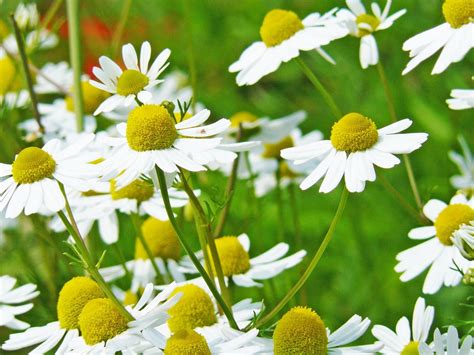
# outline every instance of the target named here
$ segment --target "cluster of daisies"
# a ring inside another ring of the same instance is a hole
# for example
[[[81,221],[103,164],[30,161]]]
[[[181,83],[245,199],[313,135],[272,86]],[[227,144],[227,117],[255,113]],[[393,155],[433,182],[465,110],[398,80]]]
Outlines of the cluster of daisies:
[[[131,44],[124,44],[119,63],[102,55],[92,77],[82,75],[83,117],[76,116],[73,92],[74,75],[67,62],[50,63],[38,69],[33,89],[39,96],[40,119],[23,120],[18,127],[24,134],[25,147],[8,161],[0,163],[0,233],[21,216],[39,215],[53,232],[69,234],[70,253],[65,256],[83,267],[86,276],[77,276],[64,283],[57,297],[57,321],[33,327],[17,317],[30,311],[39,292],[33,283],[15,287],[17,280],[9,275],[0,276],[0,326],[15,330],[1,346],[2,351],[28,349],[34,354],[54,353],[127,354],[324,354],[328,353],[453,354],[472,354],[472,336],[460,337],[455,326],[432,331],[435,310],[420,297],[416,302],[411,320],[402,316],[394,330],[356,314],[335,330],[330,330],[317,312],[306,306],[292,307],[272,326],[260,323],[266,306],[249,298],[233,303],[228,291],[235,287],[254,288],[296,266],[306,259],[306,250],[291,250],[284,240],[258,256],[251,248],[252,236],[240,231],[216,236],[211,221],[203,229],[201,191],[193,186],[193,174],[213,169],[233,179],[252,180],[255,196],[260,197],[275,189],[297,185],[304,191],[317,185],[320,193],[330,193],[342,184],[345,193],[363,193],[367,182],[376,181],[376,168],[390,169],[402,162],[397,155],[407,155],[421,148],[428,138],[428,133],[406,132],[414,122],[406,117],[381,128],[377,123],[384,118],[371,118],[359,112],[344,113],[335,121],[327,140],[322,131],[302,132],[299,126],[307,117],[303,110],[277,118],[259,117],[249,112],[238,112],[227,118],[214,119],[202,103],[191,103],[192,91],[182,83],[182,73],[166,73],[172,50],[166,49],[155,55],[149,42],[143,42],[138,50]],[[390,28],[406,11],[390,14],[391,0],[382,9],[374,2],[369,14],[360,0],[347,0],[347,9],[334,9],[325,14],[313,13],[302,19],[292,11],[273,9],[266,15],[260,28],[261,41],[253,43],[228,70],[237,73],[237,85],[252,85],[304,51],[315,50],[330,63],[337,63],[322,46],[349,35],[360,39],[360,65],[365,69],[380,63],[375,33]],[[452,178],[452,184],[458,191],[448,203],[434,199],[426,202],[422,213],[431,223],[411,230],[407,237],[424,242],[398,254],[395,269],[402,281],[411,280],[429,268],[422,292],[433,295],[443,286],[453,286],[474,280],[474,161],[466,143],[462,141],[464,155],[451,153],[452,160],[460,167],[461,175]],[[407,40],[403,47],[412,56],[404,75],[441,49],[433,74],[441,73],[452,63],[461,61],[473,45],[474,7],[472,0],[446,0],[441,7],[446,23]],[[10,110],[28,105],[29,96],[20,79],[17,44],[11,34],[2,39],[0,54],[0,103]],[[96,229],[106,246],[116,251],[126,223],[135,225],[134,258],[102,268],[102,260],[92,260],[88,238]],[[26,46],[40,50],[57,44],[54,34],[40,28],[36,6],[20,4],[14,17],[26,36]],[[453,90],[449,105],[454,110],[474,107],[472,90]],[[191,250],[178,225],[188,222],[195,222],[201,250]],[[374,339],[365,345],[356,344],[370,329]]]

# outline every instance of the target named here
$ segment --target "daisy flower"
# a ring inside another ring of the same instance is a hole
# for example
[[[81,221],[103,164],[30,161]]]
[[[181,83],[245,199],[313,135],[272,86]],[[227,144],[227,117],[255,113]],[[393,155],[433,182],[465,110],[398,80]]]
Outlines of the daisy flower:
[[[0,164],[0,177],[7,178],[0,183],[0,212],[4,210],[6,218],[15,218],[24,210],[26,215],[37,213],[44,207],[51,212],[56,212],[64,208],[65,200],[61,192],[58,182],[81,191],[87,191],[90,185],[88,181],[98,176],[96,166],[87,163],[95,159],[89,154],[84,154],[83,150],[94,138],[94,134],[84,134],[78,138],[76,142],[68,146],[64,146],[61,141],[54,139],[45,144],[43,148],[29,147],[22,150],[15,158],[13,164]]]
[[[266,252],[251,259],[249,255],[250,243],[249,237],[244,233],[237,237],[233,236],[227,236],[215,239],[216,245],[224,276],[231,278],[234,283],[242,287],[264,287],[257,281],[269,279],[296,265],[301,262],[307,251],[302,250],[285,258],[281,258],[288,253],[289,245],[285,243],[280,243]],[[197,272],[189,257],[185,256],[180,263],[180,271],[185,273],[196,274]],[[202,252],[199,250],[198,255],[202,256]]]
[[[38,74],[35,79],[36,82],[34,88],[35,92],[39,94],[63,94],[71,88],[73,84],[73,72],[68,63],[63,61],[58,63],[48,63],[43,66]]]
[[[474,220],[467,224],[461,225],[459,229],[453,233],[453,235],[451,238],[452,243],[457,247],[460,252],[462,256],[468,260],[473,261],[474,259]]]
[[[445,101],[448,103],[450,109],[455,110],[461,110],[470,109],[474,108],[474,90],[464,89],[456,89],[451,91],[451,98]]]
[[[372,120],[358,113],[349,113],[343,117],[332,126],[330,140],[324,140],[306,145],[282,150],[281,156],[298,164],[306,163],[312,159],[319,159],[320,163],[303,181],[300,185],[301,189],[305,190],[312,186],[324,177],[319,192],[327,193],[335,189],[344,176],[346,188],[351,192],[360,192],[364,190],[366,181],[374,181],[376,177],[374,165],[386,169],[391,168],[401,162],[394,154],[408,154],[421,147],[422,143],[426,141],[428,136],[426,133],[400,133],[412,125],[411,119],[403,119],[383,128],[378,129]]]
[[[346,36],[348,31],[336,21],[334,15],[336,8],[321,16],[319,13],[313,13],[301,20],[295,12],[279,9],[274,9],[266,14],[260,29],[261,41],[255,42],[243,52],[239,59],[229,67],[229,72],[238,72],[236,81],[239,86],[248,85],[253,85],[263,77],[277,70],[281,64],[299,56],[299,51],[317,50],[326,60],[333,61],[320,47],[327,44],[336,39]]]
[[[105,179],[116,177],[116,183],[118,188],[125,186],[140,176],[154,170],[155,165],[167,173],[174,173],[179,171],[179,167],[191,171],[202,171],[207,169],[189,157],[191,153],[204,152],[217,147],[222,142],[222,137],[214,137],[227,129],[230,124],[229,120],[223,118],[216,122],[209,125],[202,125],[210,117],[210,111],[205,109],[186,120],[176,123],[169,113],[167,109],[159,105],[144,105],[136,108],[130,112],[127,123],[117,124],[117,130],[121,137],[109,139],[109,144],[114,147],[109,157],[102,163],[98,164],[103,170]]]
[[[449,157],[457,166],[461,174],[450,177],[450,181],[452,186],[457,189],[470,191],[470,190],[474,191],[474,159],[469,147],[466,141],[463,137],[459,137],[459,141],[462,151],[463,155],[453,151],[449,152]]]
[[[419,350],[421,355],[445,355],[472,355],[473,351],[472,347],[473,343],[473,339],[471,335],[466,336],[460,347],[458,342],[460,341],[457,329],[453,326],[449,326],[447,333],[443,334],[442,335],[438,328],[434,331],[434,343],[431,348],[425,344],[420,344]]]
[[[442,6],[442,12],[446,22],[431,29],[423,32],[407,40],[403,45],[403,50],[408,51],[411,59],[402,74],[405,75],[425,60],[435,54],[438,50],[442,49],[441,53],[432,71],[432,74],[438,74],[444,71],[452,63],[460,62],[474,45],[474,39],[473,34],[474,28],[474,24],[472,20],[474,17],[474,3],[470,0],[445,0]]]
[[[184,275],[179,271],[177,261],[180,257],[181,253],[181,248],[179,240],[173,227],[169,221],[163,221],[150,217],[141,225],[142,234],[153,256],[161,274],[165,280],[169,278],[169,273],[175,282],[181,282],[185,280]],[[149,283],[154,283],[157,276],[153,266],[140,239],[137,238],[135,244],[135,259],[125,262],[125,266],[130,270],[132,277],[131,291],[136,292],[142,287]],[[106,267],[99,270],[106,281],[110,282],[126,275],[122,265],[116,265],[114,266]]]
[[[360,353],[369,354],[374,353],[382,347],[377,344],[354,346],[343,346],[355,341],[364,335],[370,324],[370,320],[357,315],[352,316],[348,321],[339,328],[333,332],[328,329],[318,314],[310,308],[298,306],[291,309],[280,319],[273,334],[274,354],[349,354]]]
[[[416,240],[427,240],[398,254],[396,258],[399,262],[395,267],[395,271],[402,273],[400,279],[404,282],[411,280],[430,267],[423,286],[423,292],[427,294],[434,294],[443,286],[455,286],[461,281],[462,276],[458,269],[465,271],[474,264],[465,259],[453,243],[452,238],[462,225],[468,224],[474,220],[474,198],[468,201],[463,194],[454,195],[449,204],[435,199],[428,201],[422,210],[426,217],[433,222],[434,225],[414,228],[408,233],[409,238]]]
[[[421,344],[425,344],[429,335],[434,316],[435,311],[433,306],[425,307],[425,300],[421,297],[417,299],[414,309],[411,327],[409,321],[406,317],[402,317],[397,323],[395,332],[383,325],[375,325],[372,330],[372,333],[378,340],[376,344],[384,345],[380,351],[381,353],[396,354],[417,354]]]
[[[169,49],[165,49],[160,53],[149,68],[149,63],[151,56],[151,47],[149,42],[143,42],[140,52],[140,59],[132,44],[127,44],[122,47],[122,58],[127,69],[123,70],[109,58],[105,56],[99,58],[100,67],[93,67],[93,73],[100,81],[91,80],[90,83],[96,87],[112,94],[95,110],[94,115],[97,115],[103,112],[109,112],[120,106],[129,106],[137,99],[144,103],[148,102],[152,97],[150,89],[162,82],[158,77],[166,68],[169,64],[167,61],[171,53]]]
[[[371,6],[373,14],[368,14],[364,6],[360,0],[345,0],[349,9],[342,9],[338,11],[336,15],[339,20],[347,26],[349,33],[353,36],[361,39],[359,54],[360,63],[363,69],[365,69],[372,65],[376,65],[379,60],[379,54],[376,41],[373,32],[384,30],[392,26],[395,21],[406,13],[405,9],[399,11],[389,16],[390,7],[392,2],[391,0],[387,0],[384,10],[382,11],[377,3],[372,3]]]
[[[16,319],[16,316],[26,313],[33,308],[33,304],[24,302],[31,300],[39,295],[39,291],[36,290],[37,286],[33,284],[26,284],[15,289],[16,279],[7,275],[0,276],[0,327],[5,327],[17,330],[23,330],[29,327],[29,324],[20,320]]]

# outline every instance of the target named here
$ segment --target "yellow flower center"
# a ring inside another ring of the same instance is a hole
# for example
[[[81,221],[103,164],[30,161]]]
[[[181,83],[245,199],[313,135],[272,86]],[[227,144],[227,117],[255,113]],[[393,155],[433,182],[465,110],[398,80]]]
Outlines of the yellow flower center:
[[[163,106],[155,105],[143,105],[132,110],[129,114],[128,118],[126,135],[129,147],[136,151],[143,151],[158,150],[170,148],[178,136],[174,121],[167,110]]]
[[[39,148],[35,147],[29,147],[22,150],[17,156],[12,165],[12,171],[13,179],[19,184],[30,184],[52,176],[55,171],[56,163],[50,154]]]
[[[269,158],[280,159],[280,153],[282,149],[290,148],[294,146],[294,143],[292,137],[288,136],[276,143],[272,144],[265,144],[264,147],[264,151],[262,155],[265,158]]]
[[[88,81],[82,81],[81,86],[82,84],[82,89],[84,109],[84,113],[89,115],[93,114],[99,105],[111,95],[107,92],[99,89],[90,84]],[[74,104],[72,96],[67,96],[65,100],[66,104],[67,111],[74,112]]]
[[[182,286],[178,287],[173,291],[172,296],[180,292],[183,293],[179,301],[167,311],[170,316],[168,320],[168,326],[173,333],[180,330],[191,329],[198,327],[209,326],[216,323],[217,321],[213,302],[208,294],[204,290],[197,286],[192,284]]]
[[[241,123],[251,123],[257,121],[257,116],[249,112],[243,111],[242,112],[238,112],[233,115],[230,117],[231,127],[236,128],[238,128]]]
[[[376,31],[381,22],[378,18],[372,15],[366,14],[362,14],[358,16],[357,15],[356,21],[357,25],[361,25],[362,24],[367,25],[371,28],[359,28],[358,36],[361,37],[370,34],[375,31]]]
[[[79,316],[84,307],[90,300],[104,297],[104,295],[97,283],[88,277],[75,277],[65,283],[59,294],[57,305],[57,310],[58,318],[61,328],[66,329],[77,329],[79,326]]]
[[[401,355],[419,355],[419,349],[418,351],[419,343],[418,341],[411,341],[404,347],[401,353]]]
[[[110,299],[106,298],[97,298],[88,302],[83,309],[79,317],[79,324],[82,336],[86,344],[93,345],[110,339],[124,332],[127,328],[127,321]]]
[[[436,219],[434,225],[436,230],[436,234],[440,241],[445,245],[452,245],[451,237],[456,230],[463,224],[469,224],[470,221],[474,220],[474,209],[467,205],[463,204],[453,204],[449,205],[442,210]]]
[[[267,47],[270,47],[278,45],[291,37],[297,32],[304,28],[303,24],[299,18],[294,12],[280,9],[274,9],[267,13],[260,29],[260,36]]]
[[[474,2],[471,0],[445,0],[442,7],[442,11],[446,21],[450,24],[452,28],[459,28],[471,22],[474,22]]]
[[[349,113],[342,118],[333,125],[330,139],[332,144],[337,150],[349,152],[363,151],[373,146],[378,141],[378,134],[376,125],[372,120],[358,113]]]
[[[165,355],[210,355],[211,353],[208,345],[205,338],[201,335],[193,330],[180,330],[173,335],[167,340],[164,352]]]
[[[148,182],[138,179],[128,185],[122,188],[117,190],[115,181],[111,180],[110,184],[110,188],[111,196],[113,200],[126,199],[135,199],[140,203],[149,200],[154,194],[154,187]]]
[[[298,306],[293,308],[289,311],[281,318],[276,327],[273,335],[274,347],[274,354],[278,355],[283,354],[313,354],[318,355],[326,354],[327,350],[328,339],[324,323],[316,312],[310,308]]]
[[[180,256],[180,243],[176,233],[172,225],[169,221],[161,221],[150,216],[141,226],[143,236],[150,249],[153,256],[165,259],[170,259],[177,260]],[[148,259],[148,256],[139,238],[136,239],[135,254],[135,259]]]
[[[14,92],[19,91],[22,87],[22,79],[20,74],[16,67],[14,62],[7,56],[0,59],[0,96],[2,96],[9,92]]]
[[[224,275],[229,277],[233,275],[241,274],[247,272],[250,268],[250,261],[249,254],[245,250],[240,242],[237,237],[233,236],[225,236],[215,240],[216,247],[219,255],[219,258]]]
[[[125,306],[130,305],[134,305],[137,303],[138,299],[138,298],[137,294],[130,290],[129,290],[125,292],[125,297],[123,301],[123,303]]]
[[[138,94],[141,91],[147,86],[149,82],[149,78],[144,74],[139,71],[131,69],[127,69],[122,73],[118,79],[117,84],[117,92],[119,95],[126,96],[133,94],[134,95]]]

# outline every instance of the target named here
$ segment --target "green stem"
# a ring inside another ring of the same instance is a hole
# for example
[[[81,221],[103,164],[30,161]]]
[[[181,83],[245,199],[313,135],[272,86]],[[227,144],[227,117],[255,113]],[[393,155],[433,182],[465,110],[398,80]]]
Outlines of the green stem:
[[[29,69],[28,59],[26,53],[24,41],[19,28],[16,22],[13,14],[10,14],[10,18],[13,26],[15,38],[16,40],[20,56],[27,84],[28,90],[32,105],[35,119],[37,122],[40,132],[44,134],[44,128],[41,121],[41,116],[38,107],[38,100],[36,94],[34,90],[33,79],[31,73]]]
[[[115,30],[114,33],[112,41],[112,50],[113,58],[117,57],[119,53],[118,53],[120,46],[120,44],[126,24],[129,16],[130,10],[132,4],[132,0],[125,0],[123,4],[121,13],[119,21]]]
[[[340,219],[344,210],[349,194],[350,193],[345,187],[341,195],[338,207],[328,230],[322,242],[306,270],[297,282],[281,301],[273,308],[271,312],[257,322],[255,327],[258,328],[267,323],[282,310],[285,306],[295,295],[305,283],[310,276],[320,260],[330,242],[335,230],[336,226]]]
[[[124,270],[125,276],[127,280],[127,282],[131,282],[132,280],[132,276],[126,265],[126,261],[124,256],[123,253],[119,247],[117,243],[114,243],[111,245],[115,252],[119,260],[123,270]]]
[[[280,242],[284,242],[285,238],[285,222],[284,224],[285,219],[283,207],[282,189],[281,182],[281,175],[279,167],[275,173],[276,183],[276,195],[278,214],[279,221],[277,225],[278,225],[278,232],[279,240]]]
[[[395,108],[393,96],[391,91],[389,85],[382,62],[379,60],[377,67],[377,71],[379,75],[380,80],[382,84],[386,98],[390,115],[392,122],[396,122],[398,120]],[[423,206],[415,178],[409,156],[404,153],[403,157],[407,174],[412,191],[419,211],[422,211]]]
[[[159,186],[168,216],[169,219],[174,228],[183,247],[198,271],[200,273],[217,302],[222,309],[229,322],[230,326],[235,329],[239,329],[233,315],[232,310],[228,306],[218,291],[214,284],[187,242],[178,226],[172,210],[168,193],[165,176],[163,171],[157,167],[156,168],[159,182]]]
[[[301,68],[303,72],[311,82],[316,89],[320,94],[326,103],[329,107],[332,113],[336,119],[340,119],[342,116],[342,112],[340,108],[339,108],[331,94],[327,90],[314,73],[299,56],[296,59]]]
[[[82,74],[81,50],[80,33],[79,4],[79,0],[67,0],[67,12],[69,36],[69,43],[70,59],[74,76],[73,91],[72,89],[75,117],[76,115],[76,127],[78,132],[83,131],[84,125],[83,119],[84,113],[84,108],[82,89],[82,82],[81,78]]]
[[[192,35],[192,29],[191,27],[194,22],[192,16],[192,14],[189,8],[190,7],[189,0],[184,0],[183,3],[185,23],[187,23],[189,29],[185,32],[188,34],[187,43],[187,53],[189,70],[191,86],[192,90],[192,113],[194,114],[196,113],[197,91],[197,77],[196,62],[194,52],[193,40]]]
[[[206,215],[202,206],[192,189],[187,182],[186,178],[181,171],[181,176],[185,190],[189,197],[195,213],[195,220],[197,229],[205,236],[207,244],[206,249],[208,245],[211,254],[212,262],[209,270],[215,270],[216,272],[220,290],[224,299],[229,307],[231,306],[230,294],[225,283],[225,281],[221,263],[214,238],[210,230]]]
[[[290,183],[288,187],[289,196],[290,204],[290,208],[292,212],[292,216],[294,228],[294,239],[297,247],[300,248],[302,247],[301,232],[301,225],[299,216],[298,205],[296,197],[296,187],[294,183]]]
[[[143,235],[143,233],[141,227],[141,221],[139,215],[136,213],[131,213],[131,218],[135,228],[138,237],[149,259],[156,274],[156,278],[159,284],[163,284],[164,280],[162,275],[156,263],[155,258],[150,248]]]
[[[84,263],[85,269],[98,284],[104,293],[115,305],[120,313],[129,321],[135,320],[132,316],[125,308],[122,304],[116,297],[99,272],[97,266],[93,261],[81,235],[77,227],[77,224],[72,213],[64,187],[59,181],[58,184],[65,200],[66,208],[69,218],[65,215],[63,211],[58,211],[58,215],[64,224],[66,228],[72,237]]]

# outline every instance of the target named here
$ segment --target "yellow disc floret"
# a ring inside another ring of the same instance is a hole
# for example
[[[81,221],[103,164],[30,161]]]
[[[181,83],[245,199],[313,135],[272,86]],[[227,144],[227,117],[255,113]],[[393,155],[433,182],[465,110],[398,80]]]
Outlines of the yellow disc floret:
[[[291,37],[297,32],[304,28],[303,24],[298,16],[294,12],[280,9],[274,9],[267,13],[260,29],[260,36],[267,47],[270,47],[278,45]]]
[[[17,68],[12,60],[8,56],[4,56],[4,57],[0,59],[0,96],[2,96],[9,92],[15,92],[21,89],[22,85],[22,79]]]
[[[241,123],[251,123],[257,121],[258,117],[255,115],[249,112],[245,111],[241,111],[236,113],[229,118],[229,119],[231,123],[231,127],[236,128],[238,128]]]
[[[410,341],[403,349],[400,354],[403,355],[419,355],[419,349],[418,351],[419,343],[418,341]]]
[[[181,330],[172,335],[167,341],[164,351],[164,355],[210,355],[211,353],[208,345],[205,338],[201,335],[193,330]]]
[[[29,147],[22,150],[17,156],[12,165],[12,171],[13,179],[19,184],[30,184],[52,176],[55,171],[56,163],[50,154],[40,148],[34,147]]]
[[[134,305],[137,303],[138,299],[138,297],[136,293],[130,290],[129,290],[125,292],[123,303],[125,306],[130,305]]]
[[[144,74],[137,70],[127,69],[122,73],[118,79],[117,84],[117,93],[122,96],[135,95],[142,91],[149,83],[149,78]]]
[[[110,339],[124,332],[127,328],[127,321],[110,299],[106,298],[98,298],[88,302],[83,309],[79,317],[79,324],[83,339],[89,345],[93,345]]]
[[[281,318],[276,327],[273,335],[274,347],[274,354],[278,355],[283,354],[308,354],[321,355],[327,353],[327,349],[328,339],[325,326],[319,315],[310,308],[297,306],[293,308],[289,311]]]
[[[58,318],[61,328],[66,329],[77,329],[79,326],[79,316],[85,305],[91,300],[104,297],[104,295],[97,283],[88,277],[75,277],[66,283],[65,283],[59,294],[57,305]]]
[[[375,31],[376,31],[381,22],[378,18],[372,15],[366,14],[361,14],[356,18],[356,22],[359,27],[358,36],[361,37],[370,34]],[[361,29],[361,25],[363,24],[362,28]],[[371,28],[367,28],[367,27],[367,26]]]
[[[269,158],[280,159],[280,153],[282,149],[290,148],[294,146],[294,143],[292,137],[288,136],[276,143],[270,144],[265,144],[264,147],[264,151],[262,155],[265,158]]]
[[[107,92],[99,89],[90,84],[88,81],[82,81],[81,86],[82,86],[83,102],[84,113],[89,115],[93,114],[99,105],[111,95]],[[72,96],[67,96],[65,100],[67,110],[73,112],[74,110],[74,102]]]
[[[170,221],[162,221],[152,217],[150,217],[142,224],[141,228],[143,236],[153,256],[165,259],[170,259],[177,260],[180,256],[180,243],[176,233]],[[148,256],[139,238],[136,239],[135,254],[135,259],[148,259]]]
[[[197,286],[192,284],[182,286],[178,287],[173,291],[172,296],[178,293],[182,293],[180,300],[172,307],[167,311],[170,316],[168,320],[168,326],[172,332],[176,332],[180,330],[191,329],[198,327],[209,326],[217,322],[213,301],[210,297],[204,290]]]
[[[174,122],[168,111],[163,106],[155,105],[144,105],[136,108],[130,112],[128,118],[126,135],[128,144],[133,150],[138,151],[160,150],[170,148],[178,136]]]
[[[443,3],[442,10],[443,14],[446,20],[451,26],[453,28],[459,28],[469,23],[474,22],[474,0],[447,0]]]
[[[240,242],[237,237],[233,236],[225,236],[215,240],[216,247],[219,255],[219,259],[221,264],[222,270],[224,275],[229,277],[233,275],[241,274],[247,272],[250,268],[250,261],[249,254],[245,250]]]
[[[378,141],[378,134],[376,125],[372,120],[358,113],[349,113],[342,118],[333,125],[330,139],[332,144],[337,150],[349,152],[363,151],[373,146]]]
[[[474,209],[467,205],[463,204],[451,204],[444,208],[440,213],[436,219],[434,225],[436,230],[436,234],[440,241],[445,245],[453,245],[451,238],[453,234],[461,225],[466,224],[474,220]]]
[[[154,187],[149,183],[143,180],[137,179],[128,185],[120,189],[116,190],[116,184],[113,179],[110,184],[110,188],[111,196],[113,200],[126,199],[132,199],[136,200],[141,203],[148,200],[153,196],[154,192]]]

